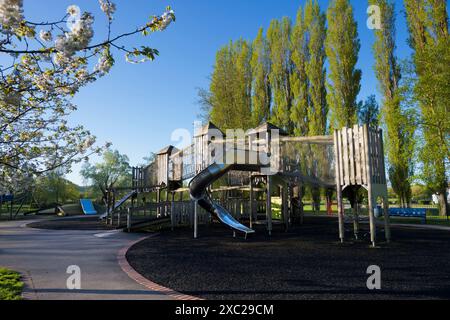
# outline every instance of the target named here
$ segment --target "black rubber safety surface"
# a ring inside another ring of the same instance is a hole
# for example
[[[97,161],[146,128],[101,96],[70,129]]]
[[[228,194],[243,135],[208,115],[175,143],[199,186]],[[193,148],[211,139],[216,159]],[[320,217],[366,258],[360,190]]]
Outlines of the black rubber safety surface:
[[[294,227],[285,233],[280,225],[275,228],[272,237],[268,237],[263,226],[256,227],[257,232],[246,240],[241,237],[235,238],[230,230],[218,225],[199,229],[199,239],[194,240],[190,229],[179,229],[175,231],[164,231],[158,236],[147,239],[133,246],[127,254],[127,259],[136,270],[150,280],[180,292],[208,299],[228,300],[233,299],[381,299],[450,299],[450,232],[402,227],[392,229],[393,241],[390,245],[382,242],[383,230],[379,229],[379,243],[377,248],[370,248],[368,225],[362,225],[360,241],[352,240],[352,225],[346,225],[347,243],[341,244],[338,240],[336,219],[322,218],[306,218],[304,226]],[[367,288],[367,268],[373,264],[381,268],[381,290],[372,291]]]

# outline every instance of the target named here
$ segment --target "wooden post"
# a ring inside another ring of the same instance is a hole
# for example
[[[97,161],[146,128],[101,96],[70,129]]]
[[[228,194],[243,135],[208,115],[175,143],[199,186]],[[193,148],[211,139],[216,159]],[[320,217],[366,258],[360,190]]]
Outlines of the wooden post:
[[[337,193],[338,211],[339,233],[339,235],[341,243],[344,243],[345,239],[345,235],[344,216],[343,197],[342,196],[342,187],[338,185],[337,189]]]
[[[368,125],[364,125],[365,151],[367,162],[367,174],[368,196],[368,210],[370,222],[370,230],[372,246],[375,247],[376,245],[376,227],[374,213],[374,204],[375,200],[373,196],[372,179],[372,159],[370,150],[371,144],[370,133]]]
[[[271,176],[267,176],[266,191],[266,214],[267,224],[267,228],[269,235],[269,237],[272,233],[272,215],[271,196],[271,182],[272,178]]]
[[[131,232],[132,216],[132,212],[131,208],[128,208],[127,217],[127,228],[128,232]]]
[[[303,187],[301,183],[299,183],[298,186],[298,201],[300,220],[300,225],[303,225],[304,221],[304,217],[303,202]]]
[[[111,210],[111,214],[110,225],[113,225],[114,221],[113,223],[113,219],[115,208],[115,199],[116,195],[114,190],[112,196]]]
[[[250,228],[253,228],[253,220],[254,202],[254,196],[253,183],[253,179],[251,175],[250,177],[250,194],[249,212],[249,222]]]
[[[174,203],[175,197],[175,192],[172,192],[171,207],[171,227],[172,231],[174,231],[175,225],[175,201]]]
[[[385,236],[387,243],[390,243],[391,239],[390,221],[389,210],[388,198],[384,196],[383,201],[384,218],[385,224]]]
[[[294,197],[294,184],[289,184],[288,193],[288,209],[289,225],[292,225],[292,222],[294,218],[294,205],[293,201]]]
[[[156,212],[157,218],[160,218],[161,209],[160,208],[160,204],[161,190],[159,187],[157,190],[157,200],[156,198],[157,205]]]
[[[194,239],[197,239],[198,235],[198,203],[199,202],[195,201],[194,212]]]
[[[371,241],[373,247],[377,246],[376,245],[376,223],[374,213],[374,203],[375,201],[372,195],[373,194],[369,194],[368,199],[368,209],[370,225],[370,229]]]
[[[193,228],[194,226],[194,221],[196,206],[196,202],[194,201],[192,201],[189,210],[189,212],[187,212],[187,218],[189,218],[189,226]]]
[[[354,235],[356,240],[360,239],[359,238],[359,217],[360,205],[357,200],[355,203],[355,207],[353,208],[354,220]]]
[[[342,188],[342,182],[340,177],[341,167],[341,163],[342,155],[340,154],[341,138],[341,132],[335,129],[334,138],[334,145],[336,164],[335,163],[336,171],[336,188],[337,192],[338,212],[339,235],[341,243],[343,243],[345,239],[344,213],[343,203]]]
[[[357,189],[353,189],[350,197],[352,209],[353,218],[354,234],[356,240],[358,240],[359,236],[359,205],[357,197]]]
[[[288,194],[288,187],[286,184],[285,186],[281,186],[282,205],[282,210],[283,220],[285,224],[285,231],[287,232],[289,228],[289,224],[288,207],[288,198],[287,200]]]
[[[13,219],[13,208],[14,198],[12,198],[10,202],[10,208],[9,212],[10,218],[8,219],[12,221]]]

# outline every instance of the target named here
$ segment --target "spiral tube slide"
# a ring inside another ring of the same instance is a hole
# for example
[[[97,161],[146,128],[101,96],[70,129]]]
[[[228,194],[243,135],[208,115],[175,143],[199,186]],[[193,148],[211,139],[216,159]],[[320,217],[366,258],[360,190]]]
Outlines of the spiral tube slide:
[[[246,171],[260,171],[262,165],[232,164],[220,164],[214,163],[206,168],[192,179],[189,185],[190,193],[192,199],[197,201],[198,205],[217,218],[224,224],[237,231],[247,234],[254,233],[255,231],[241,224],[223,207],[213,201],[207,191],[208,186],[231,170]]]

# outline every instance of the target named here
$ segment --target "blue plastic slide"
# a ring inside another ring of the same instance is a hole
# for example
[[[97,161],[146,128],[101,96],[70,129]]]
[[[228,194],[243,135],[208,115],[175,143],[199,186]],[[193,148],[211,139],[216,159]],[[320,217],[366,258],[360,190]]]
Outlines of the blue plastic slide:
[[[85,215],[96,215],[97,213],[97,212],[94,207],[92,201],[88,199],[81,199],[80,201],[82,209]]]

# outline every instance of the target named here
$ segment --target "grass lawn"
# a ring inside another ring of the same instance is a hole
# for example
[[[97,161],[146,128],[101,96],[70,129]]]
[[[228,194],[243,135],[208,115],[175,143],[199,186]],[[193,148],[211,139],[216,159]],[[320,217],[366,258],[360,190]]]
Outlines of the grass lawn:
[[[17,210],[20,209],[20,211],[16,218],[20,219],[24,217],[23,213],[25,212],[29,212],[38,209],[35,207],[33,207],[29,205],[28,204],[24,205],[20,208],[20,204],[14,204],[13,207],[13,218],[15,215]],[[10,205],[5,203],[4,202],[0,209],[0,221],[3,220],[9,220],[10,218]]]
[[[442,217],[437,215],[437,210],[435,207],[429,206],[427,216],[427,225],[435,225],[450,226],[450,219],[447,219],[447,217]],[[390,218],[391,223],[408,224],[422,224],[423,220],[420,218],[410,218],[394,217]],[[272,197],[272,210],[274,219],[282,219],[281,210],[281,198]],[[304,204],[304,212],[307,214],[316,214],[312,210],[312,205],[308,204]],[[327,214],[326,205],[322,203],[321,205],[320,212],[321,215]],[[362,208],[361,217],[367,216],[367,212]],[[346,215],[351,215],[351,210],[346,208]],[[335,215],[337,211],[336,204],[332,208]],[[419,204],[412,207],[421,207]]]
[[[428,215],[426,224],[429,225],[435,225],[450,226],[450,220],[449,220],[445,217],[436,216],[432,216]],[[390,219],[391,223],[408,224],[423,224],[423,220],[419,218],[407,218],[395,217],[391,217]]]
[[[6,269],[0,267],[0,300],[22,300],[21,294],[24,284],[20,281],[21,277],[19,273]]]
[[[19,203],[13,206],[13,219],[18,220],[28,219],[34,215],[28,215],[26,216],[23,214],[39,209],[35,207],[31,207],[28,205],[24,205],[21,209]],[[74,203],[66,204],[62,206],[68,216],[83,215],[83,211],[79,202]],[[0,209],[0,221],[10,221],[10,215],[9,206],[3,205]],[[53,216],[55,212],[54,207],[49,209],[40,211],[38,215],[48,215]],[[21,210],[17,216],[15,216],[16,211],[20,208]],[[99,208],[100,212],[104,210],[103,208]]]

